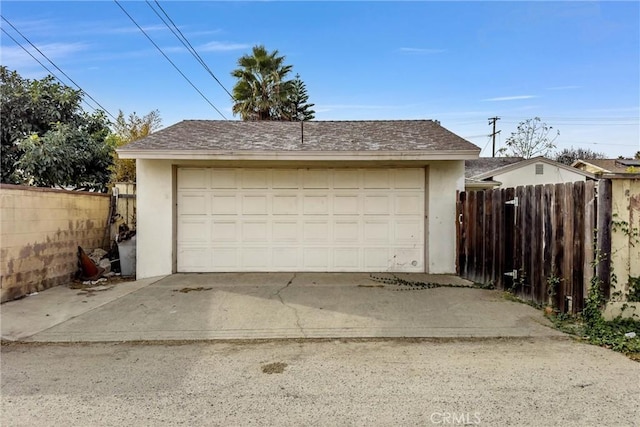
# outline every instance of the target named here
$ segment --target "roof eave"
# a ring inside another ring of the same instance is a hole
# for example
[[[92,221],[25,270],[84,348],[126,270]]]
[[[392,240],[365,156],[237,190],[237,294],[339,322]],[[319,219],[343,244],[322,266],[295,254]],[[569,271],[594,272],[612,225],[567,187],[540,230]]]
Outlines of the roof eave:
[[[526,166],[535,163],[545,163],[552,166],[555,166],[570,172],[585,176],[586,178],[595,179],[595,175],[589,172],[553,161],[542,156],[527,159],[505,166],[474,176],[473,179],[482,180],[495,177],[496,175],[500,175]]]
[[[472,189],[491,189],[499,186],[503,184],[502,183],[498,181],[492,181],[494,180],[486,181],[482,181],[468,180],[466,181],[465,182],[465,188]]]
[[[396,161],[427,160],[468,160],[478,158],[481,150],[449,150],[427,151],[251,151],[247,150],[229,151],[205,150],[145,150],[117,149],[119,158],[124,159],[184,160],[263,160],[312,161],[316,160],[323,161],[387,161],[392,160]]]

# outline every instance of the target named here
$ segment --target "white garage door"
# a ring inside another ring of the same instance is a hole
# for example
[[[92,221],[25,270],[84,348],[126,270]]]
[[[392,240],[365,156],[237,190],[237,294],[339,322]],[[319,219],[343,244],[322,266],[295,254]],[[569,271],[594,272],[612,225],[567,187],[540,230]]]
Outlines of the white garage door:
[[[243,169],[188,168],[178,168],[177,181],[177,268],[179,272],[292,271],[387,271],[417,272],[424,271],[425,178],[423,169]]]

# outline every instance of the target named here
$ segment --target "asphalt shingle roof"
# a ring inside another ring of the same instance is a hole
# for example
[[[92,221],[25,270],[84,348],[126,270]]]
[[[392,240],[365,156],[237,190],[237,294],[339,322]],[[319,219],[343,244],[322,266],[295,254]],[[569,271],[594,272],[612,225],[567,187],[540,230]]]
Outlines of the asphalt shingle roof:
[[[465,161],[465,178],[473,178],[487,172],[501,168],[522,161],[523,157],[497,157],[493,158],[481,158]]]
[[[460,137],[431,120],[359,121],[321,121],[295,122],[263,121],[256,122],[236,121],[186,120],[156,132],[149,136],[122,147],[119,151],[148,150],[160,150],[265,151],[468,151],[480,151],[479,147]]]
[[[582,161],[598,167],[603,169],[608,172],[613,173],[623,173],[627,172],[628,167],[620,163],[618,159],[590,159],[586,160],[580,160]]]

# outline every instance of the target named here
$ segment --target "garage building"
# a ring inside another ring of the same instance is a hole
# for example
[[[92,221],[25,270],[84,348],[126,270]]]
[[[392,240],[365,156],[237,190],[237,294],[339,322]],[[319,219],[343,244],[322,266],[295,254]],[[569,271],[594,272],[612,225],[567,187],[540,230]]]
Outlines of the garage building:
[[[180,272],[244,272],[307,271],[336,272],[408,272],[453,273],[455,269],[455,213],[456,191],[464,189],[464,160],[478,158],[479,148],[431,120],[366,121],[255,122],[189,120],[173,125],[118,150],[119,157],[137,159],[137,276],[143,278]]]

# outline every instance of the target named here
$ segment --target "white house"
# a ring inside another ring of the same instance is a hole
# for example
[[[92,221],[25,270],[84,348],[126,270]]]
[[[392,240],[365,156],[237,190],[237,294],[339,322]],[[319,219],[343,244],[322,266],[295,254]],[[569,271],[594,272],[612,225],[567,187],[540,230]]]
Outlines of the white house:
[[[495,158],[481,158],[465,161],[465,175],[466,179],[465,188],[469,190],[480,190],[490,188],[507,188],[528,185],[551,184],[582,181],[596,178],[592,173],[571,167],[551,160],[544,157],[537,157],[529,159],[525,159],[518,157],[499,157]]]
[[[455,273],[455,222],[456,190],[464,190],[464,161],[479,157],[479,148],[430,120],[400,121],[345,121],[273,122],[205,121],[188,120],[176,124],[117,150],[120,158],[137,159],[137,275],[142,278],[181,272],[290,271],[346,271],[350,272],[383,271],[444,273]]]

